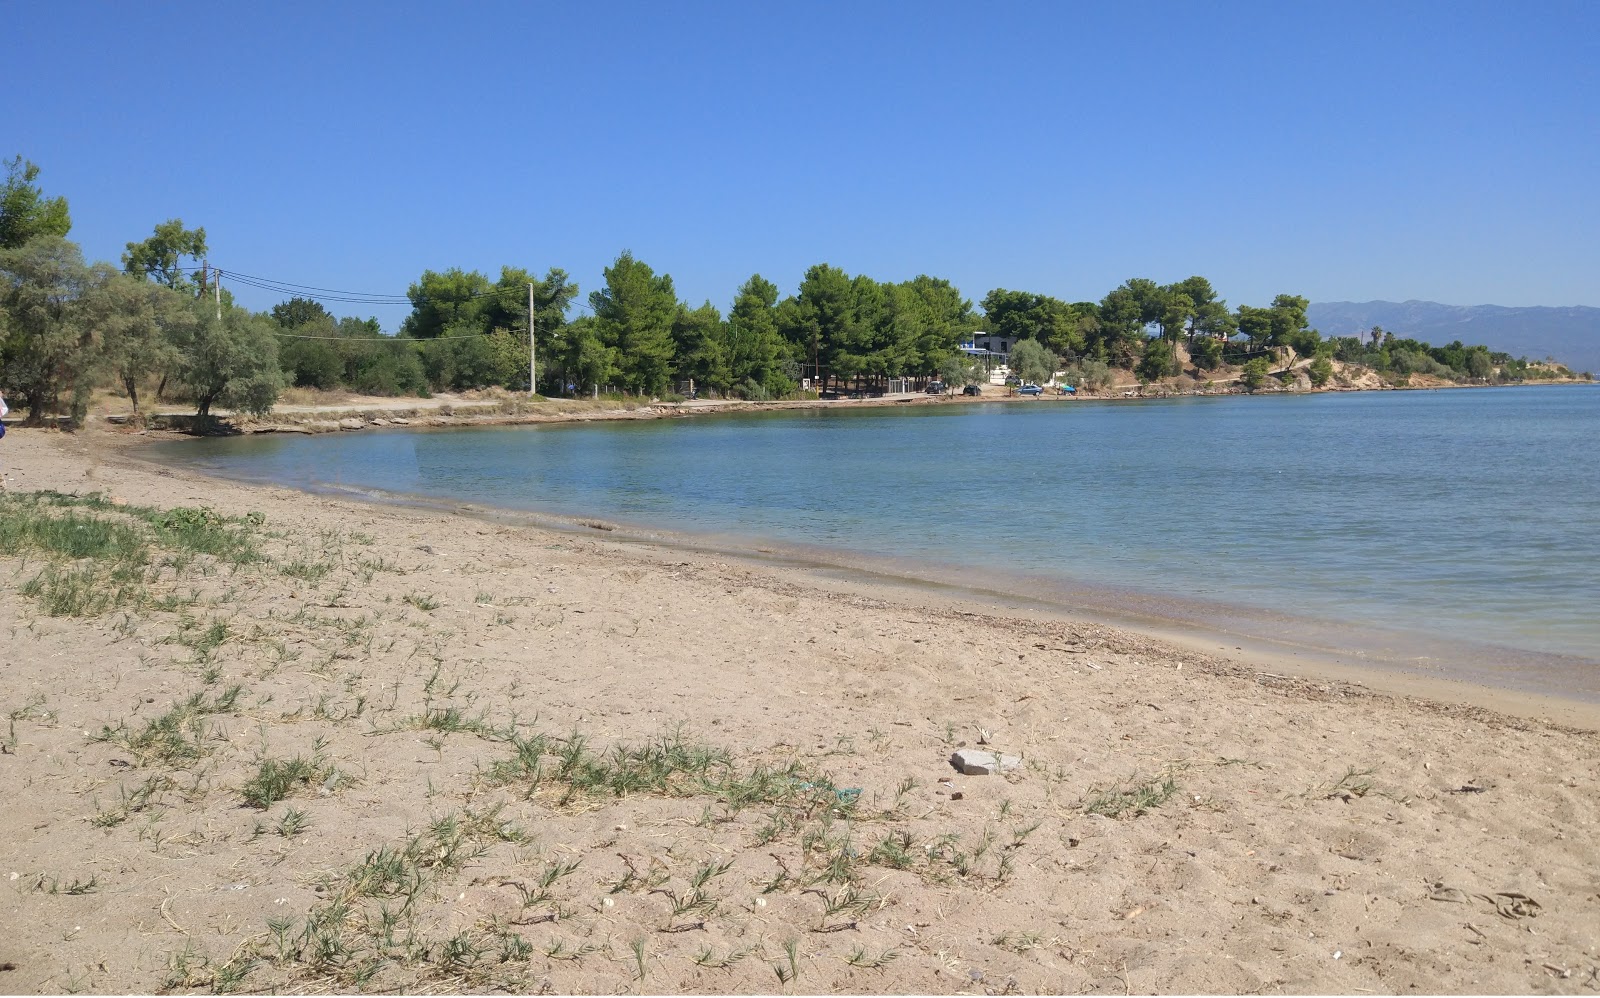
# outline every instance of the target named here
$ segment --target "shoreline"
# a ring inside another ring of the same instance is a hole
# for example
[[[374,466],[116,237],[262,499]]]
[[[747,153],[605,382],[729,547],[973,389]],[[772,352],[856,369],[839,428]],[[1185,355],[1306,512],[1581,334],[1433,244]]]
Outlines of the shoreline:
[[[1241,668],[1303,682],[1332,681],[1400,697],[1454,704],[1586,730],[1600,730],[1600,696],[1519,686],[1487,663],[1512,659],[1553,669],[1595,665],[1554,654],[1462,642],[1452,645],[1437,637],[1378,629],[1360,622],[1288,617],[1263,609],[1216,604],[1208,612],[1196,605],[1180,610],[1170,597],[1075,582],[1051,597],[1007,588],[1007,580],[967,581],[939,576],[961,570],[957,565],[915,575],[908,566],[851,556],[846,552],[751,537],[735,543],[720,535],[700,535],[579,516],[420,496],[395,495],[356,488],[298,489],[277,483],[236,479],[186,467],[182,472],[200,479],[428,513],[460,516],[504,527],[523,527],[581,537],[604,536],[605,542],[656,560],[679,554],[732,560],[757,573],[777,573],[817,592],[887,600],[923,612],[988,617],[1001,626],[1023,626],[1037,620],[1109,627],[1219,658]],[[1280,618],[1279,631],[1309,631],[1324,637],[1361,630],[1381,635],[1377,645],[1339,647],[1225,627],[1221,618]],[[1449,665],[1422,666],[1407,663],[1446,659],[1452,654],[1481,663],[1463,675],[1440,675]],[[132,446],[123,452],[128,460],[151,463]]]
[[[427,398],[363,397],[354,402],[276,406],[268,417],[240,417],[219,409],[217,432],[225,434],[282,433],[320,434],[389,427],[457,427],[699,417],[744,412],[839,408],[845,409],[921,405],[1118,403],[1127,404],[1190,397],[1312,395],[1380,391],[1423,391],[1595,385],[1591,380],[1541,380],[1509,384],[1449,384],[1406,386],[1329,386],[1303,389],[1284,387],[1255,392],[1215,389],[1164,390],[1116,389],[1108,392],[1066,396],[928,396],[920,392],[868,399],[810,399],[755,402],[740,400],[704,400],[676,403],[644,401],[620,402],[540,397],[536,400],[511,395],[443,395]],[[193,437],[196,415],[166,411],[147,414],[149,431]],[[124,426],[132,416],[125,412],[91,414],[111,426]]]
[[[1472,704],[1437,680],[1390,688],[1167,639],[1122,628],[907,591],[869,579],[569,530],[238,483],[156,466],[126,451],[142,438],[94,429],[76,437],[35,430],[8,434],[3,454],[16,488],[112,496],[101,511],[208,507],[253,537],[262,558],[230,566],[210,554],[156,560],[141,609],[98,616],[50,616],[24,586],[44,569],[39,555],[8,556],[0,609],[12,618],[0,687],[13,722],[0,762],[23,792],[0,815],[0,862],[17,875],[0,894],[0,917],[18,928],[0,946],[15,991],[328,990],[768,993],[778,965],[813,993],[1398,991],[1580,994],[1595,972],[1593,867],[1600,858],[1600,734],[1533,704],[1527,712]],[[724,750],[738,786],[688,777],[599,793],[561,766],[564,752],[601,771],[621,745],[677,744]],[[1022,760],[1001,776],[955,772],[950,753],[982,744]],[[267,773],[295,762],[310,769],[261,807]],[[405,866],[409,895],[371,879],[377,855]]]
[[[250,487],[303,489],[306,493],[483,518],[495,523],[579,531],[599,529],[612,541],[743,560],[750,565],[805,572],[820,586],[836,575],[896,592],[898,600],[1009,606],[1015,613],[1116,627],[1232,657],[1254,657],[1266,668],[1344,679],[1427,697],[1430,682],[1439,684],[1439,697],[1529,716],[1553,710],[1569,722],[1600,726],[1600,690],[1585,682],[1596,663],[1572,655],[1462,640],[1363,621],[1299,615],[1260,607],[1201,600],[1068,579],[1043,583],[991,568],[893,560],[766,537],[690,532],[634,523],[600,523],[591,515],[497,507],[472,501],[311,484],[288,484],[217,476]],[[123,436],[130,458],[148,461],[136,444],[160,435]],[[538,422],[581,422],[587,419],[559,415]],[[790,404],[786,408],[814,408],[838,403]],[[203,477],[212,474],[202,468],[188,468]],[[438,429],[473,427],[447,423]],[[394,428],[415,431],[415,423]]]
[[[90,459],[197,483],[220,485],[280,500],[296,495],[416,514],[456,516],[493,525],[593,539],[658,562],[682,555],[731,560],[757,575],[781,576],[785,589],[797,584],[830,597],[885,599],[914,612],[955,613],[970,617],[988,617],[1005,627],[1044,620],[1062,624],[1104,627],[1210,655],[1259,674],[1299,673],[1283,677],[1306,683],[1332,681],[1409,699],[1456,705],[1600,733],[1600,698],[1499,685],[1481,678],[1432,675],[1404,666],[1401,658],[1361,662],[1363,653],[1352,648],[1331,648],[1231,630],[1211,623],[1134,608],[1130,603],[1160,602],[1164,597],[1083,583],[1069,587],[1089,599],[1079,605],[984,585],[915,575],[820,548],[804,548],[771,539],[745,538],[746,544],[717,543],[716,539],[633,524],[620,525],[588,516],[568,515],[417,496],[376,495],[357,489],[317,491],[209,474],[195,468],[167,469],[139,452],[156,438],[193,439],[188,434],[110,433],[101,443],[111,443]],[[1536,658],[1565,658],[1517,649],[1471,646],[1485,653],[1530,655]],[[1316,619],[1316,626],[1334,630],[1367,627],[1357,622]],[[1272,614],[1264,609],[1218,606],[1222,612]],[[1431,643],[1425,636],[1405,634],[1399,636]]]

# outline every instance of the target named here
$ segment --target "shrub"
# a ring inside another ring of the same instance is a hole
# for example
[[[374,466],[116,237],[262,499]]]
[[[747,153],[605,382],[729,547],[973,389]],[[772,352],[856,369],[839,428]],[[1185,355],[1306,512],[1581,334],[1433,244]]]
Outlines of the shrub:
[[[1323,387],[1330,379],[1333,373],[1332,363],[1328,358],[1319,356],[1309,367],[1308,375],[1313,386],[1319,388]]]
[[[1210,336],[1203,336],[1195,342],[1191,355],[1192,360],[1197,370],[1214,370],[1222,364],[1223,348],[1222,341]]]
[[[1095,360],[1083,360],[1066,371],[1065,382],[1076,388],[1093,391],[1108,390],[1114,384],[1114,378],[1108,365],[1103,362]]]
[[[1266,381],[1269,370],[1269,363],[1266,357],[1258,357],[1244,364],[1240,379],[1246,389],[1253,392],[1260,388]]]

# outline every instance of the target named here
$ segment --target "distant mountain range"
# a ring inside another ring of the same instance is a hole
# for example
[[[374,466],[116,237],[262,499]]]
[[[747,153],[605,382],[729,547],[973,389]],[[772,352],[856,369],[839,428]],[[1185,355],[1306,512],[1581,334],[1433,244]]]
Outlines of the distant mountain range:
[[[1439,347],[1457,339],[1468,345],[1485,344],[1492,350],[1539,361],[1551,356],[1576,372],[1600,372],[1600,307],[1508,307],[1491,305],[1457,306],[1415,300],[1398,303],[1383,301],[1313,303],[1308,310],[1309,323],[1326,337],[1354,335],[1379,326],[1400,336],[1415,338]]]

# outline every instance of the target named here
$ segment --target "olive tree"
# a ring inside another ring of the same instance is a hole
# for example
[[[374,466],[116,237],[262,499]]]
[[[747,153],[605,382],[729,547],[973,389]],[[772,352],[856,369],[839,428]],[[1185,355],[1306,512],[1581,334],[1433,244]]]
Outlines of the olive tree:
[[[1035,339],[1029,338],[1017,342],[1011,349],[1009,360],[1012,371],[1025,382],[1042,384],[1053,378],[1057,368],[1058,358]]]
[[[225,310],[219,320],[208,302],[200,301],[190,305],[195,320],[182,329],[178,344],[181,356],[176,379],[192,393],[200,419],[209,420],[213,404],[254,415],[264,415],[272,409],[283,386],[283,375],[278,363],[273,321],[236,307]]]
[[[95,324],[89,321],[94,301],[114,272],[106,266],[87,266],[77,245],[55,235],[36,236],[18,248],[0,249],[0,380],[0,385],[30,410],[26,425],[41,425],[47,416],[57,411],[63,396],[70,398],[73,415],[81,423],[103,353]]]
[[[91,320],[100,328],[106,365],[127,394],[132,405],[134,423],[142,423],[143,415],[140,406],[140,389],[150,378],[167,376],[178,368],[182,359],[178,343],[193,340],[193,327],[199,319],[186,296],[167,287],[119,273],[110,279],[90,305]]]

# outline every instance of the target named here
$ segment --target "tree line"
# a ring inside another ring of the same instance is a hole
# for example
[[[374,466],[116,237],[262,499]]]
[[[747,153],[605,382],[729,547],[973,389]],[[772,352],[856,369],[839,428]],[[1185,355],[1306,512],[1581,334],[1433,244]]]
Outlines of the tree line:
[[[265,414],[287,386],[401,395],[495,387],[557,395],[612,391],[660,397],[689,382],[709,394],[760,400],[838,386],[881,388],[892,378],[939,379],[949,384],[976,383],[985,372],[961,346],[979,331],[1011,340],[1011,367],[1021,377],[1043,383],[1064,369],[1073,384],[1108,388],[1118,367],[1150,383],[1182,373],[1185,360],[1199,373],[1242,363],[1247,387],[1263,383],[1266,351],[1284,346],[1313,361],[1309,374],[1320,385],[1332,372],[1331,360],[1362,364],[1397,378],[1417,372],[1465,381],[1538,377],[1545,369],[1458,342],[1439,348],[1374,329],[1369,336],[1325,339],[1307,324],[1307,299],[1283,293],[1266,306],[1228,306],[1204,276],[1166,284],[1131,278],[1096,301],[1067,302],[1042,293],[996,288],[975,307],[949,280],[928,276],[888,283],[823,263],[808,268],[792,296],[758,273],[738,287],[726,313],[708,301],[694,308],[679,299],[671,278],[625,251],[604,271],[603,286],[583,298],[565,270],[503,266],[497,278],[458,268],[424,272],[406,291],[412,309],[394,335],[385,335],[374,318],[337,317],[315,299],[295,296],[260,314],[238,307],[205,267],[206,231],[169,219],[143,240],[128,243],[120,265],[88,262],[66,237],[72,226],[66,198],[42,193],[36,164],[10,159],[0,197],[0,385],[38,421],[63,410],[81,422],[94,389],[115,385],[140,414],[149,397],[192,403],[201,417],[218,407]],[[529,386],[529,320],[539,359],[538,386]]]

